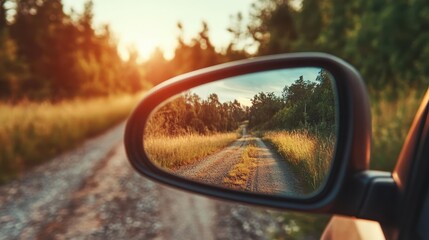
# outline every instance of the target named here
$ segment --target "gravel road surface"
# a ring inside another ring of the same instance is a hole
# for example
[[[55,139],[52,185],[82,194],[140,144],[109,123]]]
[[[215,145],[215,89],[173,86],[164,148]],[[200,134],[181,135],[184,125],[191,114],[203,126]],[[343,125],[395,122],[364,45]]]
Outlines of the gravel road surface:
[[[107,132],[84,143],[79,147],[60,156],[30,171],[19,179],[0,187],[0,239],[173,239],[268,239],[275,234],[285,231],[285,224],[276,217],[281,213],[214,200],[165,187],[150,181],[140,176],[132,170],[126,158],[122,141],[124,123]]]
[[[255,139],[258,150],[258,157],[255,170],[252,172],[252,176],[250,178],[249,191],[271,194],[273,193],[287,195],[299,195],[303,193],[301,184],[294,173],[283,158],[265,144],[259,137]]]

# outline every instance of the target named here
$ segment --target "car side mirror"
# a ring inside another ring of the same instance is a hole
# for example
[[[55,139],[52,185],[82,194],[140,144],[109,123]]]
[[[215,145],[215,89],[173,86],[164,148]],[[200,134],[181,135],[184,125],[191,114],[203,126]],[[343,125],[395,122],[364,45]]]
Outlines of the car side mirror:
[[[344,184],[355,181],[358,175],[369,168],[371,123],[368,98],[362,79],[355,69],[343,60],[327,54],[317,53],[300,53],[269,56],[228,63],[200,70],[173,78],[152,89],[139,104],[128,120],[125,136],[125,145],[128,157],[132,165],[139,173],[156,181],[185,190],[224,199],[272,207],[299,210],[318,210],[335,209],[346,214],[355,210],[350,208],[339,210],[342,206],[335,206],[338,199],[344,197]],[[355,195],[362,198],[364,184],[356,183]]]

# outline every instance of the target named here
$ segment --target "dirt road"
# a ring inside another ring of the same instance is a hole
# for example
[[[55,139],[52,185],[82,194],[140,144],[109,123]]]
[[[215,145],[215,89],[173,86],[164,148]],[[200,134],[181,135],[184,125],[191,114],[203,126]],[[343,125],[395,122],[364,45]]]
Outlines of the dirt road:
[[[194,164],[187,165],[179,168],[173,171],[176,174],[183,177],[197,180],[198,181],[203,181],[208,184],[219,185],[223,185],[223,180],[227,175],[234,165],[240,162],[242,151],[243,153],[244,148],[248,145],[249,141],[247,136],[244,136],[239,139],[226,148],[199,161]]]
[[[171,189],[149,181],[134,172],[127,161],[122,144],[123,123],[104,134],[86,142],[76,149],[62,155],[24,175],[20,179],[0,187],[0,239],[172,239],[267,239],[285,229],[285,223],[280,221],[276,212],[218,201]]]
[[[299,195],[303,193],[301,185],[302,185],[291,169],[283,158],[265,144],[259,137],[255,139],[258,149],[258,158],[256,163],[256,167],[250,178],[250,183],[247,190],[251,191],[270,194],[274,193],[284,195]]]
[[[225,186],[224,180],[228,175],[232,168],[241,162],[243,152],[249,144],[253,143],[257,153],[257,157],[254,161],[254,165],[249,176],[246,185],[241,187],[247,191],[271,194],[299,195],[302,191],[300,183],[291,169],[283,158],[265,144],[260,138],[248,135],[244,127],[243,133],[241,138],[237,140],[228,147],[190,165],[184,166],[173,171],[177,175],[196,180],[209,184],[221,186]]]

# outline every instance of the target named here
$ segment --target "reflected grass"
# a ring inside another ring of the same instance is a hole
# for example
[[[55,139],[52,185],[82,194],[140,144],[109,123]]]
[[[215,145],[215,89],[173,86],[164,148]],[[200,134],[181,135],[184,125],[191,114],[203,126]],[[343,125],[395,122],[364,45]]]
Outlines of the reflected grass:
[[[277,151],[296,171],[306,184],[307,191],[312,192],[318,189],[328,174],[333,156],[335,145],[335,137],[319,137],[306,131],[271,131],[264,133],[262,138],[272,144]]]
[[[146,153],[151,160],[157,165],[164,168],[172,169],[181,166],[193,163],[229,145],[239,137],[239,134],[235,133],[215,133],[210,135],[188,134],[176,136],[146,136],[144,139],[144,145]]]

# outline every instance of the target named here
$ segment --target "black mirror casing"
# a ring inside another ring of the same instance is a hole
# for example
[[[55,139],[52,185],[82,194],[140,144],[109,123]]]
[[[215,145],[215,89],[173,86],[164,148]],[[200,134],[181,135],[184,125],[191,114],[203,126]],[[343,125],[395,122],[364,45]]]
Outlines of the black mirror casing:
[[[363,201],[369,180],[378,175],[367,172],[369,165],[370,151],[371,125],[369,101],[364,83],[359,74],[351,65],[340,59],[331,55],[320,53],[298,53],[294,54],[284,54],[250,59],[223,64],[196,71],[176,77],[161,84],[151,90],[135,109],[128,121],[125,134],[125,146],[128,158],[135,170],[144,176],[159,182],[182,189],[193,192],[218,198],[274,208],[327,213],[337,213],[346,215],[357,216]],[[143,150],[143,137],[146,121],[153,110],[160,104],[169,98],[186,90],[203,84],[230,77],[245,74],[284,68],[293,68],[295,67],[320,67],[329,71],[334,77],[337,94],[338,114],[337,144],[330,174],[322,190],[307,198],[301,199],[284,196],[270,196],[247,192],[240,192],[194,182],[168,173],[153,165]],[[347,200],[349,204],[342,204]]]

